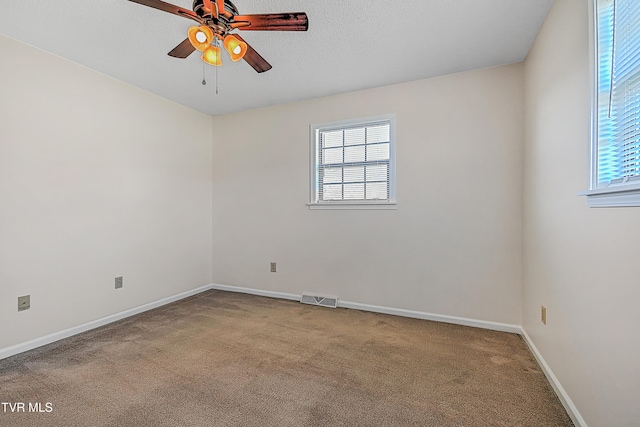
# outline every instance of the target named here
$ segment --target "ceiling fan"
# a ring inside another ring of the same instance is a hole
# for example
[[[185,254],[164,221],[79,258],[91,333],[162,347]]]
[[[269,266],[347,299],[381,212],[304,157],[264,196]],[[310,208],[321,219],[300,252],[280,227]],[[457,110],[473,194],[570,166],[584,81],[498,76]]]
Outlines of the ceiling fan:
[[[306,31],[308,27],[308,18],[305,12],[265,14],[240,15],[235,5],[229,0],[194,0],[192,10],[185,9],[159,0],[129,0],[129,1],[190,19],[200,24],[190,27],[188,31],[188,37],[167,54],[173,57],[178,58],[186,58],[196,50],[202,51],[201,59],[205,62],[215,66],[221,66],[221,55],[220,42],[224,46],[233,62],[243,59],[259,73],[267,71],[273,67],[242,38],[236,34],[231,34],[234,30],[265,31]]]

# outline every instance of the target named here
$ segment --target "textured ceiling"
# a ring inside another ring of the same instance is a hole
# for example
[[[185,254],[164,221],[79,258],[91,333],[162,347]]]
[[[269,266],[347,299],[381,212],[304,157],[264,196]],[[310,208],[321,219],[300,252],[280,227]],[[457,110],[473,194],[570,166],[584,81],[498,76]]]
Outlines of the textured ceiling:
[[[222,67],[217,68],[219,94],[215,93],[216,67],[204,66],[197,52],[186,59],[174,59],[166,54],[186,37],[186,31],[193,21],[124,0],[41,0],[29,2],[22,0],[0,0],[0,33],[47,51],[205,113],[214,115],[419,79],[468,70],[523,61],[553,0],[335,0],[309,1],[277,0],[233,0],[241,14],[288,12],[307,12],[310,29],[306,32],[239,32],[248,43],[274,67],[269,71],[258,75],[245,61],[234,63],[224,54]],[[174,0],[168,2],[191,10],[191,0]],[[203,67],[208,85],[202,85]]]

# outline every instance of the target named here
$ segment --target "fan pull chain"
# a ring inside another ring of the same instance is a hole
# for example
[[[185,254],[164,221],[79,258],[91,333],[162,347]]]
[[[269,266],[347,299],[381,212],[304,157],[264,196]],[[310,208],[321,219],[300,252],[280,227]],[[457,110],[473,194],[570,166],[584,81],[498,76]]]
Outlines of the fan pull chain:
[[[203,76],[202,85],[206,85],[207,83],[205,79],[205,66],[204,62],[202,63],[203,67]]]

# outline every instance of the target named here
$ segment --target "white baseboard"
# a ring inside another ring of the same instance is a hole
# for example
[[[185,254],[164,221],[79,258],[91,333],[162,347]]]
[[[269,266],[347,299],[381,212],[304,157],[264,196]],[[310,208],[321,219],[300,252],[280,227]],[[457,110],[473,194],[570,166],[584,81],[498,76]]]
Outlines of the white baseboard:
[[[434,314],[423,312],[372,305],[338,300],[338,307],[400,316],[455,324],[512,333],[520,334],[522,328],[518,325],[515,325],[450,316]],[[302,295],[270,291],[216,284],[212,284],[211,288],[220,290],[250,294],[269,297],[300,301]]]
[[[136,307],[111,315],[57,332],[19,344],[14,345],[0,350],[0,360],[23,352],[28,351],[83,332],[100,327],[119,320],[153,309],[203,292],[212,289],[212,285],[206,285],[201,287]]]
[[[587,427],[587,425],[574,404],[551,369],[546,362],[529,336],[522,327],[520,334],[524,339],[551,385],[556,393],[562,404],[576,427]]]
[[[338,307],[374,312],[418,319],[435,321],[440,322],[468,326],[504,332],[519,334],[521,330],[519,325],[508,324],[496,322],[486,321],[460,317],[435,314],[411,310],[393,308],[338,300]]]
[[[242,293],[280,299],[295,300],[299,301],[302,295],[299,295],[288,293],[261,290],[257,289],[225,285],[217,284],[212,284],[211,289],[221,290],[226,291],[233,292]]]

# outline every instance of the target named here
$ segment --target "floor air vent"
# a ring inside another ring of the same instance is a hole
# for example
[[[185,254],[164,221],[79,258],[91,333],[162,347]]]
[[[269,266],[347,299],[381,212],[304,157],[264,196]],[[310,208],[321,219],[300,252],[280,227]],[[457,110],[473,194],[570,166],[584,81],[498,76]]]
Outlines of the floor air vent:
[[[302,303],[321,306],[333,308],[337,307],[338,298],[336,297],[322,296],[306,294],[303,294],[300,301]]]

